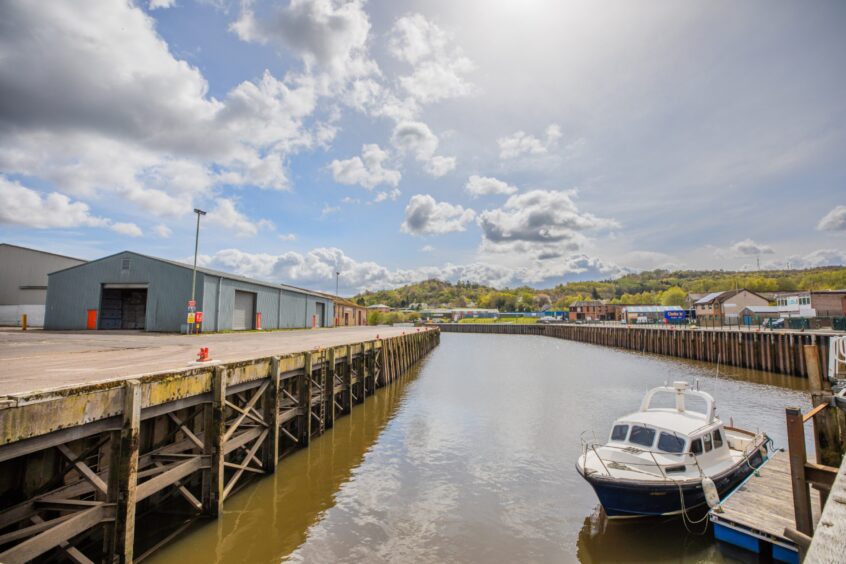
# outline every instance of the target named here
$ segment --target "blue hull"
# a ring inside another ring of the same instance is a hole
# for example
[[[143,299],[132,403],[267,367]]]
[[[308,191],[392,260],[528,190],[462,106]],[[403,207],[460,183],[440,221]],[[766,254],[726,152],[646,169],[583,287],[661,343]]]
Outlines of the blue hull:
[[[613,480],[605,476],[583,475],[595,491],[607,515],[613,517],[659,516],[681,513],[683,496],[685,511],[700,509],[707,507],[700,480],[694,480],[680,484],[668,483],[655,484],[654,482]],[[746,460],[720,475],[711,477],[715,484],[721,499],[733,490],[766,460],[759,449]]]

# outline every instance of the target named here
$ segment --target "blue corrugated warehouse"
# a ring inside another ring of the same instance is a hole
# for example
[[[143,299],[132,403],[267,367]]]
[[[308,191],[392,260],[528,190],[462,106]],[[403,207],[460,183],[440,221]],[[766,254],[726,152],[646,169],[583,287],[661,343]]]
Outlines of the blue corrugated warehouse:
[[[130,329],[167,332],[182,332],[187,325],[188,303],[192,294],[192,269],[190,265],[126,251],[49,274],[45,319],[45,330]],[[296,287],[260,281],[198,266],[196,284],[196,310],[202,313],[202,327],[203,331],[238,330],[265,329],[331,326],[334,318],[332,298]]]

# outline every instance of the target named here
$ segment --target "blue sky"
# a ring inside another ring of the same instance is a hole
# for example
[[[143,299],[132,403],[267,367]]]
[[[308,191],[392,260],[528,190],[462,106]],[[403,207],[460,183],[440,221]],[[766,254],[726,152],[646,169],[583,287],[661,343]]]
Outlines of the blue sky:
[[[246,275],[329,290],[339,269],[343,293],[394,286],[431,277],[470,280],[501,286],[549,286],[565,280],[608,278],[643,269],[797,267],[846,263],[846,34],[846,3],[821,1],[809,5],[763,2],[579,2],[516,0],[403,2],[166,0],[143,2],[86,1],[37,3],[10,0],[0,8],[0,240],[90,259],[126,249],[185,261],[193,252],[194,206],[206,209],[201,235],[201,263]]]

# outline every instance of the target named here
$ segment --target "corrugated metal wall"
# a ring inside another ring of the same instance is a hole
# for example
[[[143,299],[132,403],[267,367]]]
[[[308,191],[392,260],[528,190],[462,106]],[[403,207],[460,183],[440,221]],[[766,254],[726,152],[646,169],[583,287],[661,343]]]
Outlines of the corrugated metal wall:
[[[87,309],[99,309],[102,284],[148,284],[146,326],[148,331],[178,332],[185,322],[187,302],[190,298],[192,273],[190,269],[127,252],[50,275],[45,320],[45,328],[60,330],[85,329]],[[224,278],[198,272],[196,297],[198,309],[204,313],[203,326],[204,331],[232,330],[235,290],[256,293],[256,311],[262,313],[262,329],[311,327],[316,301],[326,303],[326,318],[323,326],[332,326],[334,313],[332,300],[290,290]],[[129,259],[129,270],[122,269],[124,259]]]
[[[185,319],[187,303],[191,294],[191,271],[131,253],[122,253],[66,270],[54,273],[49,276],[47,303],[45,314],[45,328],[59,330],[86,329],[86,312],[90,309],[100,310],[101,289],[103,284],[148,284],[146,321],[145,325],[148,331],[179,331]],[[129,259],[128,269],[123,268],[124,259]],[[198,289],[202,289],[202,281],[198,279]]]

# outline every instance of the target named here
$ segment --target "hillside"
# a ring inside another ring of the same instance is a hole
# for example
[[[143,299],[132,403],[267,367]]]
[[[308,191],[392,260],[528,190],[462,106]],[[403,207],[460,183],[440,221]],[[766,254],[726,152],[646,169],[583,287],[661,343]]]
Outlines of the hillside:
[[[461,281],[454,283],[433,279],[393,289],[359,294],[354,299],[367,305],[383,303],[393,307],[403,308],[422,303],[432,307],[489,307],[510,311],[534,311],[548,304],[560,309],[579,299],[607,299],[617,303],[640,304],[662,303],[680,305],[687,293],[704,293],[741,287],[760,292],[835,289],[846,289],[846,267],[826,267],[803,270],[773,270],[754,272],[706,271],[673,271],[657,270],[628,275],[612,280],[567,283],[548,289],[537,289],[526,287],[499,290],[491,287]]]

